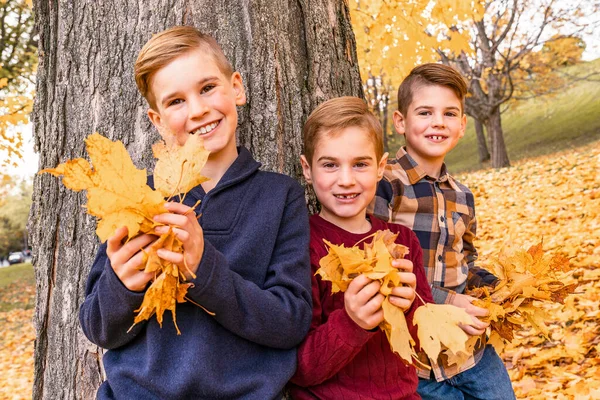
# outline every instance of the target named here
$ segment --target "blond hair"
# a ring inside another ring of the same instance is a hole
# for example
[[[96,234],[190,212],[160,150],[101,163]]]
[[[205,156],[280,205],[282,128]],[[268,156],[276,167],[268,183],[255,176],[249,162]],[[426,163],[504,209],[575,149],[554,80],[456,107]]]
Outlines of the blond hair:
[[[414,68],[401,84],[398,90],[398,110],[405,116],[412,101],[415,90],[420,87],[431,85],[438,85],[446,87],[453,91],[461,103],[461,111],[464,115],[464,102],[468,89],[466,82],[460,73],[452,67],[443,64],[431,63],[427,63]]]
[[[318,106],[309,116],[303,128],[303,153],[309,164],[312,164],[312,160],[317,143],[324,134],[331,135],[335,135],[345,128],[352,127],[359,127],[364,129],[369,133],[369,138],[374,145],[377,159],[378,162],[383,155],[383,134],[381,125],[379,121],[369,110],[365,101],[355,97],[346,96],[331,99]]]
[[[151,108],[156,109],[155,99],[150,88],[152,79],[155,73],[178,57],[195,49],[200,49],[210,56],[223,74],[228,77],[232,75],[234,71],[219,45],[214,38],[201,32],[196,28],[189,26],[175,26],[152,36],[141,49],[134,67],[136,85],[141,93],[148,102]]]

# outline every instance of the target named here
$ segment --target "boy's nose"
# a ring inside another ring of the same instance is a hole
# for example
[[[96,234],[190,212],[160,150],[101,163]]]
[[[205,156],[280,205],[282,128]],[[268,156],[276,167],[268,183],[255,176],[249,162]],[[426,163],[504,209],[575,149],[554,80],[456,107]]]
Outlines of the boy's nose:
[[[339,172],[338,179],[338,185],[343,186],[350,186],[354,184],[355,182],[354,174],[351,168],[341,168]]]
[[[209,108],[206,103],[206,102],[201,99],[197,98],[199,99],[191,99],[190,98],[188,108],[189,106],[189,115],[190,119],[192,119],[196,117],[200,117],[204,115],[208,112]]]
[[[432,121],[431,125],[436,127],[445,126],[444,117],[442,114],[434,113],[432,116]]]

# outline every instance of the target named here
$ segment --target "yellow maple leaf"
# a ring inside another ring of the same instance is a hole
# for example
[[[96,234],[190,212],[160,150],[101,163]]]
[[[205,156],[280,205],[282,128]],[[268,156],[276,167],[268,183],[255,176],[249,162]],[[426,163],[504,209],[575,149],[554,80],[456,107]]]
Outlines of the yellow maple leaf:
[[[410,334],[404,313],[401,309],[393,305],[389,301],[389,297],[386,297],[382,305],[385,319],[383,329],[394,352],[398,353],[400,357],[408,363],[412,363],[412,358],[417,356],[414,350],[415,343]]]
[[[490,316],[484,319],[492,322],[491,327],[504,340],[508,342],[513,340],[513,330],[520,326],[531,326],[538,332],[549,338],[549,333],[545,323],[547,316],[538,306],[534,305],[534,301],[563,303],[566,297],[576,289],[577,283],[567,285],[563,281],[567,275],[563,274],[570,270],[568,258],[557,254],[548,254],[543,249],[543,241],[525,250],[512,246],[507,246],[502,249],[495,259],[493,271],[501,280],[493,289],[478,288],[467,293],[478,298],[473,304],[490,310]]]
[[[472,319],[464,309],[448,304],[426,304],[416,309],[413,319],[414,324],[418,326],[418,337],[422,348],[432,361],[437,360],[443,345],[451,352],[455,354],[460,352],[467,353],[466,344],[469,337],[458,324],[468,324],[472,323]]]
[[[177,267],[170,263],[163,263],[162,273],[158,275],[146,292],[141,306],[136,310],[137,314],[134,320],[134,325],[144,320],[147,320],[156,314],[157,320],[162,328],[163,315],[165,311],[170,310],[173,316],[173,321],[178,334],[181,334],[176,322],[176,312],[175,307],[178,302],[184,302],[187,291],[192,284],[190,283],[182,283],[179,277],[179,272]]]
[[[151,189],[146,183],[146,172],[135,167],[124,146],[121,142],[113,142],[97,133],[89,136],[85,141],[88,152],[94,168],[83,158],[68,161],[54,168],[42,170],[38,173],[49,173],[55,176],[64,175],[62,184],[75,191],[87,190],[87,212],[99,218],[96,233],[103,243],[116,229],[122,226],[127,226],[129,238],[137,236],[142,225],[147,226],[144,230],[149,231],[154,225],[152,219],[155,215],[166,212],[164,205],[165,200],[160,193]]]
[[[176,142],[168,144],[162,141],[155,144],[152,147],[154,155],[158,160],[153,172],[154,182],[156,190],[160,191],[165,198],[169,198],[178,193],[186,193],[193,188],[210,179],[200,174],[208,158],[210,152],[205,149],[202,137],[199,135],[190,135],[183,147]]]
[[[456,354],[449,351],[445,351],[442,353],[446,358],[448,366],[455,364],[459,366],[463,365],[472,356],[477,345],[481,340],[481,336],[470,336],[465,344],[465,352],[460,351]]]
[[[401,284],[397,269],[390,264],[394,258],[401,258],[408,253],[408,247],[395,243],[397,235],[388,230],[377,232],[364,240],[371,238],[370,242],[365,243],[362,250],[356,245],[348,248],[343,245],[335,245],[325,240],[324,241],[328,248],[328,254],[320,259],[320,267],[316,272],[321,278],[332,282],[332,293],[346,290],[352,279],[362,274],[374,280],[379,280],[381,284],[380,292],[386,297],[383,303],[384,319],[379,328],[385,332],[392,350],[408,363],[412,363],[411,357],[417,357],[414,348],[415,343],[410,334],[403,311],[389,302],[389,298],[392,288]]]
[[[155,276],[145,295],[134,321],[134,325],[155,315],[161,327],[164,312],[168,310],[172,312],[175,327],[180,334],[176,321],[176,303],[186,301],[185,296],[190,283],[185,283],[186,277],[179,267],[158,257],[157,250],[163,248],[179,253],[183,253],[183,245],[170,228],[166,234],[157,234],[154,229],[158,224],[152,220],[155,215],[168,212],[164,206],[165,198],[177,193],[184,193],[208,179],[199,174],[208,158],[208,153],[203,145],[203,141],[190,137],[185,146],[156,144],[153,151],[158,158],[157,167],[159,176],[155,179],[161,191],[155,190],[146,185],[146,171],[137,169],[131,160],[123,144],[119,141],[113,142],[97,133],[85,139],[86,146],[92,165],[84,159],[70,160],[54,168],[41,170],[40,173],[49,173],[55,176],[63,176],[63,185],[75,191],[87,190],[87,211],[98,218],[97,235],[103,243],[121,226],[127,226],[129,239],[141,233],[151,234],[159,237],[144,253],[142,269]]]

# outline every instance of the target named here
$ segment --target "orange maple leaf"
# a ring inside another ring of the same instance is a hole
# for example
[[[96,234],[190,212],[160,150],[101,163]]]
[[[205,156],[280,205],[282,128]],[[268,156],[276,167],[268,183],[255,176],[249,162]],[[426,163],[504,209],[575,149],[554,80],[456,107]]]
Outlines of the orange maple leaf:
[[[548,338],[548,330],[545,323],[547,316],[540,307],[535,305],[534,301],[563,303],[566,297],[574,292],[579,283],[566,284],[562,281],[567,279],[569,275],[564,273],[570,271],[569,258],[556,254],[548,254],[543,249],[543,241],[536,245],[532,246],[526,251],[512,247],[504,247],[496,258],[493,267],[492,272],[500,278],[500,282],[492,289],[484,288],[478,288],[467,292],[472,296],[478,298],[472,304],[490,310],[490,315],[485,320],[491,322],[491,330],[496,333],[494,341],[496,346],[503,347],[505,343],[514,340],[513,331],[523,325],[532,326],[535,330]]]

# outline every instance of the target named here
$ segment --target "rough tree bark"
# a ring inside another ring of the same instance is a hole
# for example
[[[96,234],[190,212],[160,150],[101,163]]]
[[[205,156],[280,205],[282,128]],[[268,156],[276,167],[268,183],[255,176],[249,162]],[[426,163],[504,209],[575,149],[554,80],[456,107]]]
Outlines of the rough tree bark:
[[[486,129],[490,139],[491,145],[491,152],[492,156],[491,159],[492,167],[496,168],[509,167],[510,163],[507,152],[504,140],[504,137],[501,124],[501,115],[499,106],[492,109],[489,118],[485,121]]]
[[[133,64],[139,50],[152,34],[173,25],[186,24],[195,26],[215,36],[234,65],[242,74],[248,94],[248,104],[240,110],[239,141],[250,149],[266,168],[300,177],[301,126],[312,109],[326,99],[341,95],[363,96],[356,58],[355,44],[346,3],[334,0],[243,1],[233,0],[118,0],[107,2],[84,0],[76,3],[66,0],[51,1],[34,0],[40,60],[37,78],[37,94],[33,118],[36,149],[40,156],[40,168],[52,167],[68,159],[85,156],[83,139],[96,130],[109,138],[123,141],[139,167],[151,168],[153,161],[148,147],[158,138],[146,117],[146,104],[137,93],[133,77]],[[98,244],[95,235],[95,220],[84,213],[85,194],[76,194],[64,188],[58,179],[46,175],[36,177],[29,227],[33,244],[37,287],[35,322],[36,329],[34,399],[91,399],[104,376],[101,365],[102,350],[87,341],[79,328],[78,309],[82,301],[85,281]]]

